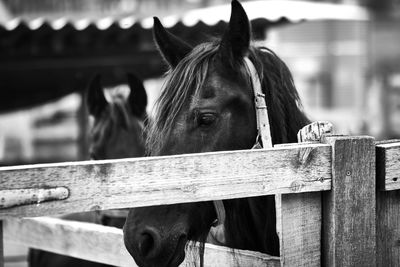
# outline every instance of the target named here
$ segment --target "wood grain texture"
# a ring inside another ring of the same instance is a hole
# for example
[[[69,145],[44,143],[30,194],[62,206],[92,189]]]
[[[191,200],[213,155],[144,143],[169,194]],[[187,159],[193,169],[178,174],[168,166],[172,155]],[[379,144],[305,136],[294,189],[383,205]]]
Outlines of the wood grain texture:
[[[322,141],[332,145],[332,190],[323,193],[323,223],[322,262],[324,266],[376,266],[376,193],[375,170],[375,147],[373,137],[349,137],[325,136]]]
[[[309,144],[304,146],[263,150],[250,150],[193,154],[175,156],[86,162],[8,167],[0,168],[0,195],[2,190],[29,188],[48,188],[60,186],[68,188],[69,196],[66,200],[48,202],[5,209],[0,209],[0,219],[9,216],[38,216],[106,209],[134,207],[223,199],[227,199],[284,193],[294,193],[329,190],[331,186],[331,147],[327,145],[315,144]],[[300,162],[300,155],[306,150],[311,152],[306,162]]]
[[[321,193],[287,194],[276,196],[277,216],[277,228],[280,239],[280,248],[281,266],[320,266],[321,260]]]
[[[29,219],[10,219],[4,220],[4,237],[7,241],[35,248],[93,261],[120,266],[135,266],[132,258],[126,250],[123,242],[122,231],[117,228],[82,222],[72,221],[68,221],[56,218],[44,217]]]
[[[385,267],[388,266],[400,266],[400,190],[393,191],[377,191],[377,218],[376,222],[377,232],[377,266]]]
[[[5,220],[5,238],[15,243],[27,245],[31,247],[71,256],[93,261],[100,262],[117,266],[137,266],[125,248],[123,242],[123,235],[122,230],[112,227],[80,222],[67,221],[55,218],[41,217],[42,218],[12,219]],[[205,266],[279,266],[279,258],[255,252],[240,250],[234,250],[227,248],[206,244],[205,253]],[[185,262],[180,266],[194,266],[197,259],[198,245],[188,246],[186,253],[188,253]]]
[[[379,142],[376,147],[376,152],[377,176],[377,180],[378,186],[380,190],[400,190],[400,140],[390,140],[385,142]]]
[[[4,267],[5,258],[4,255],[4,249],[3,228],[3,222],[4,221],[0,220],[0,267]]]
[[[204,267],[211,267],[222,266],[231,267],[254,266],[276,267],[280,267],[280,258],[257,252],[252,251],[242,250],[233,249],[221,246],[218,246],[205,243]],[[186,257],[184,262],[180,266],[184,267],[195,266],[199,266],[198,251],[198,247],[194,246],[186,250]]]
[[[376,147],[377,180],[380,190],[377,191],[377,218],[376,222],[377,232],[377,266],[400,266],[400,190],[394,190],[397,185],[393,178],[398,177],[400,178],[400,168],[398,167],[398,175],[393,175],[396,160],[393,156],[397,153],[400,146],[400,140],[390,140],[379,142]],[[400,155],[397,158],[397,165],[399,165]],[[386,177],[387,172],[391,178]],[[389,188],[385,187],[388,183]],[[383,191],[385,190],[392,190],[390,191]]]

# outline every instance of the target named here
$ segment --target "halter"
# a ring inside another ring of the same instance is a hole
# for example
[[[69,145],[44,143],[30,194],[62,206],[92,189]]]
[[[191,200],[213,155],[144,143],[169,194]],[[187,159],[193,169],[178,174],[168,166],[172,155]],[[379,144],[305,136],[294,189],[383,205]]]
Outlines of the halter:
[[[268,114],[267,107],[265,100],[265,95],[262,91],[261,82],[256,69],[254,65],[248,57],[245,57],[244,60],[247,70],[250,76],[254,95],[254,101],[256,113],[257,128],[258,134],[254,145],[252,149],[272,148],[272,141]],[[226,218],[226,214],[223,202],[222,200],[215,200],[213,202],[217,216],[218,224],[216,227],[223,227]]]

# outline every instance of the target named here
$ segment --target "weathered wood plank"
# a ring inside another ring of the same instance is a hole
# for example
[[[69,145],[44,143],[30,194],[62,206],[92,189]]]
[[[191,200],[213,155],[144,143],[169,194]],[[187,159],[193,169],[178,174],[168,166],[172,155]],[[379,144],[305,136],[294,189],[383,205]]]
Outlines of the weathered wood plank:
[[[4,257],[4,249],[3,232],[3,222],[4,221],[0,220],[0,267],[4,267],[5,258]]]
[[[7,241],[35,248],[84,259],[119,266],[135,266],[134,261],[124,247],[122,231],[117,228],[82,222],[72,221],[68,221],[56,218],[43,217],[29,219],[8,219],[4,220],[4,237]]]
[[[137,266],[125,248],[123,242],[123,235],[122,230],[112,227],[80,222],[67,221],[55,218],[42,217],[40,218],[18,219],[9,219],[5,220],[5,238],[13,242],[26,245],[35,248],[89,260],[117,266]],[[205,253],[205,266],[279,266],[279,258],[255,252],[239,250],[233,251],[227,248],[206,244]],[[187,256],[185,261],[182,266],[194,266],[193,262],[197,259],[198,246],[194,245],[188,247],[186,252]]]
[[[280,240],[280,248],[281,266],[320,266],[321,262],[321,193],[287,194],[281,195],[276,197],[277,215],[277,229]]]
[[[69,198],[62,200],[37,203],[38,196],[34,196],[32,205],[26,205],[12,208],[0,209],[0,219],[9,216],[38,216],[94,210],[145,206],[246,197],[284,193],[293,193],[329,190],[331,185],[331,147],[327,145],[313,144],[304,146],[266,150],[251,150],[194,154],[164,157],[142,158],[41,165],[6,167],[0,168],[0,190],[17,190],[25,188],[50,188],[61,187],[69,189]],[[301,162],[302,153],[307,148],[310,152],[306,165]]]
[[[396,142],[390,140],[385,142],[379,142],[376,147],[377,159],[377,176],[378,186],[380,190],[400,190],[400,141],[396,140]]]
[[[400,194],[400,190],[394,190],[397,182],[392,180],[396,177],[400,177],[400,166],[397,166],[398,171],[397,176],[392,174],[396,166],[394,154],[396,154],[396,150],[399,151],[400,145],[400,140],[393,141],[392,139],[387,141],[379,142],[376,147],[377,180],[380,190],[377,191],[377,218],[376,222],[377,232],[377,266],[400,266]],[[397,165],[400,165],[400,153],[397,159]],[[387,172],[388,176],[388,180],[384,178]],[[389,188],[385,187],[388,182]],[[383,191],[385,190],[392,190],[390,191]]]
[[[324,266],[376,266],[376,211],[375,152],[375,145],[372,137],[347,137],[327,136],[323,138],[324,142],[332,145],[332,190],[323,193],[323,237],[322,262]]]
[[[376,222],[377,232],[377,266],[387,267],[388,266],[400,266],[400,190],[393,191],[377,191],[377,218]]]
[[[280,248],[281,266],[320,266],[321,262],[321,225],[322,213],[321,192],[315,192],[313,193],[290,194],[276,195],[277,224],[278,234],[280,238]],[[319,142],[323,134],[331,133],[333,128],[331,123],[327,122],[314,122],[302,128],[298,133],[298,139],[299,143],[304,142]],[[301,152],[303,165],[307,163],[310,150],[306,149]]]
[[[233,249],[221,246],[218,246],[206,243],[205,245],[204,266],[207,267],[224,266],[228,267],[237,266],[255,266],[276,267],[280,267],[280,261],[279,257],[275,257],[257,252],[252,251],[242,250]],[[198,251],[198,246],[186,250],[187,255],[184,262],[179,266],[186,267],[184,266],[190,267],[199,266]]]

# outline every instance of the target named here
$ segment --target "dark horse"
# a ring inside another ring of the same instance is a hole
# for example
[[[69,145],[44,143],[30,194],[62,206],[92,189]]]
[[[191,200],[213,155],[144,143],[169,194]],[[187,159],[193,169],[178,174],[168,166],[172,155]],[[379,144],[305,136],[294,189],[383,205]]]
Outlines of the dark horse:
[[[243,60],[247,56],[255,66],[261,81],[262,88],[268,108],[273,144],[296,142],[297,131],[309,122],[301,110],[301,104],[290,72],[285,64],[271,50],[250,45],[251,35],[250,24],[246,14],[240,3],[234,0],[229,25],[221,40],[215,40],[192,47],[166,31],[156,17],[154,21],[154,34],[157,45],[163,57],[170,64],[170,70],[167,76],[164,89],[158,101],[155,120],[150,127],[147,143],[148,154],[152,156],[215,151],[249,149],[253,147],[257,136],[255,107],[253,90],[249,74]],[[177,266],[185,259],[185,246],[188,240],[204,241],[217,215],[212,202],[202,202],[131,209],[124,227],[124,238],[126,247],[139,266]],[[276,231],[275,204],[273,195],[223,201],[226,210],[225,231],[225,245],[234,248],[252,250],[279,256],[279,242]]]
[[[95,76],[90,83],[86,95],[86,103],[89,113],[94,119],[93,125],[90,132],[90,146],[89,150],[91,159],[110,159],[136,157],[144,156],[145,150],[145,144],[144,125],[146,117],[147,95],[142,83],[136,76],[128,73],[127,78],[131,92],[127,98],[118,92],[112,95],[109,103],[105,98],[99,75]],[[66,256],[44,251],[34,250],[30,250],[29,257],[29,266],[34,267],[45,267],[49,266],[66,267],[101,267],[110,266],[103,264]],[[92,212],[69,214],[62,217],[63,219],[95,223],[121,228],[125,221],[124,212],[107,211],[105,212]]]

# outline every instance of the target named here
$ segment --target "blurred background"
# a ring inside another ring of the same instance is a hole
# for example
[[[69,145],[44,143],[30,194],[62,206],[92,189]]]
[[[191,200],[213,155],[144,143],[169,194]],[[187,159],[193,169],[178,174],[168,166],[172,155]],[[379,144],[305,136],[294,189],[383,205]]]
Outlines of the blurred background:
[[[88,114],[82,97],[89,82],[95,73],[101,73],[105,87],[112,88],[124,84],[126,73],[133,73],[142,79],[149,97],[149,113],[160,91],[166,67],[158,53],[152,39],[152,16],[158,16],[169,30],[193,44],[200,43],[209,36],[219,36],[225,28],[230,12],[229,1],[224,0],[0,0],[0,166],[32,163],[83,160],[88,158]],[[272,49],[286,62],[292,72],[306,112],[311,120],[327,120],[333,123],[338,134],[367,134],[379,139],[400,138],[400,0],[352,0],[308,1],[268,0],[264,1],[242,1],[252,23],[256,42]],[[6,266],[24,266],[25,256],[10,249]]]

